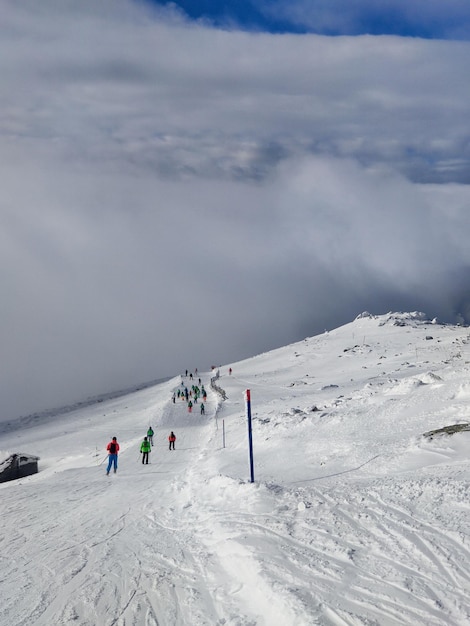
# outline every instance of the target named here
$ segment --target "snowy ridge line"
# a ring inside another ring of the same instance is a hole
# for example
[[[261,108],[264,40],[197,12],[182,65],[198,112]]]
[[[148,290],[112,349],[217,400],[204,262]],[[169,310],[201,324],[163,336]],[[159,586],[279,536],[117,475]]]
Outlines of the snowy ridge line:
[[[137,384],[125,389],[108,392],[90,397],[85,400],[33,413],[0,423],[0,433],[7,433],[21,428],[22,429],[30,425],[36,425],[40,422],[42,424],[52,420],[58,416],[67,414],[111,400],[117,399],[167,382],[174,377],[165,377],[155,380]]]

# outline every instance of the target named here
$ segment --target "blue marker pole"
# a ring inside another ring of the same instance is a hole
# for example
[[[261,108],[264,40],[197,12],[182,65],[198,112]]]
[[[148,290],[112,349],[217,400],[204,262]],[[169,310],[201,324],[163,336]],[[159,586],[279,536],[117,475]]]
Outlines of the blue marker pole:
[[[245,392],[246,410],[247,410],[248,428],[249,451],[250,467],[250,473],[251,483],[255,482],[254,481],[254,470],[253,453],[252,430],[251,407],[251,396],[250,391],[248,388]]]

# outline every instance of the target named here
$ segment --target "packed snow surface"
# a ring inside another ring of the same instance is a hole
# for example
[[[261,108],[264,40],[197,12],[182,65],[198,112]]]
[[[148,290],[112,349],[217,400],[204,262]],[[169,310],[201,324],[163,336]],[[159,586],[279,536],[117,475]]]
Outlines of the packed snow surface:
[[[470,622],[470,434],[464,427],[470,420],[470,329],[428,322],[421,313],[364,315],[336,330],[240,362],[181,376],[127,395],[0,427],[0,461],[17,450],[40,456],[38,474],[1,485],[0,582],[0,626],[68,625],[113,626],[308,626],[417,626],[467,626]],[[208,393],[205,416],[200,414],[200,399],[190,414],[185,401],[172,399],[173,393],[197,383],[199,376]],[[106,476],[106,444],[115,434],[121,446],[118,473]],[[250,479],[246,393],[250,389],[254,459],[254,483]],[[150,424],[156,432],[149,465],[141,464],[140,444]],[[461,424],[454,434],[423,435],[435,430]],[[167,439],[170,429],[176,433],[176,450],[170,452]]]

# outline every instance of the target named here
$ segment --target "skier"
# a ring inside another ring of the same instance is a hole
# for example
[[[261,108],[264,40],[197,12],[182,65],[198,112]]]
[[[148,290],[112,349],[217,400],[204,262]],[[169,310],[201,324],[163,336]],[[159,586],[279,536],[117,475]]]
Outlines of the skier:
[[[205,410],[204,403],[201,403],[200,407],[200,411],[201,415],[204,415],[205,414]]]
[[[115,436],[107,445],[108,457],[108,465],[106,474],[109,475],[112,466],[114,465],[114,473],[117,473],[118,454],[120,447]]]
[[[142,442],[140,450],[143,456],[142,457],[142,464],[148,464],[149,454],[151,450],[151,446],[150,442],[147,438],[147,436],[145,436],[143,441]]]
[[[154,432],[151,426],[149,426],[147,433],[148,440],[151,446],[153,445],[153,438]]]
[[[172,430],[168,438],[169,442],[169,450],[173,449],[174,450],[175,450],[175,446],[176,436],[175,436],[173,431]]]
[[[233,374],[232,373],[232,369],[230,366],[229,371],[229,375]]]
[[[192,408],[193,404],[190,400],[188,403],[188,412],[192,413],[190,412],[192,412]]]

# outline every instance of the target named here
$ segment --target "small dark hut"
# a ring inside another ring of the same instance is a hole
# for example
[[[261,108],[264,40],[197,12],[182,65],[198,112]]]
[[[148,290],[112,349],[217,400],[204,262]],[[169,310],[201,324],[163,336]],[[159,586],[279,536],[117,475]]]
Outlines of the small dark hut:
[[[21,453],[11,455],[0,464],[0,483],[1,483],[38,473],[38,465],[39,457],[33,455]]]

